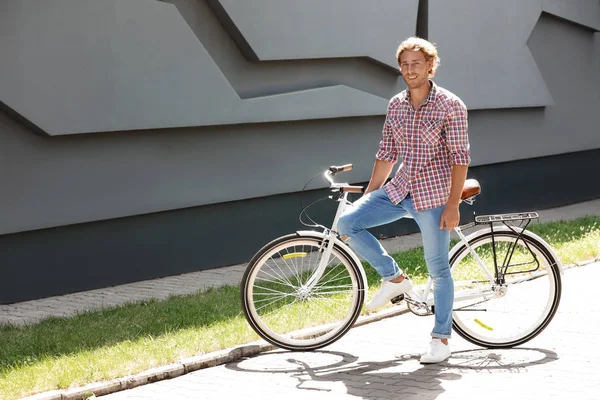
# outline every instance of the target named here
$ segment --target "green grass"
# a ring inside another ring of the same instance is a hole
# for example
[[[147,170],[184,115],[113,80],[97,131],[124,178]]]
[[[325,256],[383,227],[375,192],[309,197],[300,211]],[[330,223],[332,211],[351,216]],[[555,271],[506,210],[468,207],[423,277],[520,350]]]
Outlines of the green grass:
[[[70,318],[51,318],[35,325],[21,328],[6,326],[0,327],[0,399],[16,398],[29,393],[78,385],[122,376],[172,362],[180,358],[201,354],[229,347],[233,343],[242,343],[256,340],[254,333],[250,331],[240,313],[238,288],[223,287],[192,296],[173,297],[165,301],[148,301],[85,314]]]
[[[528,229],[537,234],[549,243],[556,251],[564,265],[572,264],[578,261],[588,260],[598,256],[600,251],[600,217],[594,216],[589,216],[570,221],[538,224],[531,225]]]
[[[172,297],[166,300],[140,302],[66,318],[51,318],[37,324],[24,327],[0,326],[0,399],[13,399],[44,391],[84,385],[88,383],[134,374],[150,368],[174,362],[180,359],[250,342],[259,339],[246,322],[240,308],[239,287],[222,287],[194,295]],[[556,250],[564,265],[600,256],[600,217],[586,217],[572,221],[531,225],[530,229],[548,241]],[[415,282],[420,283],[428,279],[422,247],[392,255]],[[375,292],[380,278],[373,268],[365,265],[371,292]]]

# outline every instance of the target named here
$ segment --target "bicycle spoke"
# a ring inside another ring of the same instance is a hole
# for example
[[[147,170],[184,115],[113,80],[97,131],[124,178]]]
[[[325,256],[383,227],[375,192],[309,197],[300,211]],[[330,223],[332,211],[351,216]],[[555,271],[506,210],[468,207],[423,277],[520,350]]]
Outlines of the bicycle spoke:
[[[293,295],[293,293],[284,292],[268,290],[255,290],[252,295],[256,298],[273,298],[283,296]]]
[[[282,296],[281,298],[274,300],[256,309],[258,311],[257,312],[262,310],[266,308],[271,306],[271,305],[275,304],[287,296]],[[271,313],[277,311],[279,311],[284,308],[292,305],[296,300],[295,300],[291,303],[285,304],[284,306],[275,310],[271,311]],[[267,313],[263,315],[267,315],[270,313]]]
[[[256,281],[262,281],[288,287],[295,287],[289,281],[285,281],[275,276],[270,274],[265,271],[262,271],[263,274],[271,277],[274,279],[268,279],[260,277],[261,278],[257,277]]]
[[[298,282],[300,285],[301,281],[300,277],[298,274],[297,268],[295,268],[295,265],[293,261],[288,262],[288,260],[280,253],[282,252],[278,252],[279,255],[292,274],[292,275]],[[295,253],[295,249],[294,248],[292,252],[287,252],[286,255]],[[289,266],[290,264],[294,266],[294,268],[290,268]]]
[[[506,347],[526,342],[546,327],[556,310],[556,289],[560,282],[560,276],[551,269],[555,262],[549,258],[548,253],[542,251],[535,242],[525,236],[511,231],[501,230],[495,233],[494,243],[489,232],[469,241],[473,250],[490,271],[495,272],[492,246],[496,245],[496,253],[499,260],[511,264],[507,266],[498,265],[498,284],[486,283],[481,269],[470,253],[464,249],[456,253],[451,261],[455,287],[464,287],[465,290],[455,290],[455,307],[453,315],[454,329],[462,336],[473,343],[489,347]]]
[[[358,316],[364,295],[364,291],[358,289],[357,284],[361,278],[357,273],[358,269],[348,262],[348,257],[341,256],[337,244],[325,261],[321,240],[298,238],[275,246],[259,258],[249,279],[253,294],[249,301],[246,314],[253,321],[252,326],[265,338],[285,348],[317,348],[330,341],[335,340],[347,330]],[[315,276],[322,262],[325,268],[319,272],[320,276]],[[303,332],[299,337],[295,332]]]
[[[274,268],[270,265],[269,265],[267,261],[265,261],[265,265],[271,268],[269,269],[281,280],[288,283],[288,285],[292,287],[294,286],[291,282],[286,275],[277,264],[275,261],[275,265],[281,274],[277,273]]]

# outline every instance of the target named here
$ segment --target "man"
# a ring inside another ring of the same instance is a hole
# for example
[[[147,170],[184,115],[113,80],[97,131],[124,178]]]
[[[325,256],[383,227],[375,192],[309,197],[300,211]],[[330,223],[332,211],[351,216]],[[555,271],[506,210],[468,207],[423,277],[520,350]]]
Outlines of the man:
[[[367,228],[382,225],[405,217],[414,219],[420,228],[428,271],[434,283],[435,322],[429,347],[420,359],[421,363],[436,363],[448,359],[451,354],[448,341],[451,335],[454,289],[448,258],[450,231],[459,224],[459,204],[470,158],[467,124],[467,111],[465,105],[457,96],[435,84],[432,79],[439,64],[437,50],[433,44],[420,38],[411,37],[400,44],[397,53],[398,64],[407,89],[392,98],[389,103],[381,141],[370,181],[363,197],[344,213],[338,224],[339,233],[348,244],[374,267],[383,278],[382,288],[366,306],[369,311],[383,306],[393,298],[412,289],[411,282]],[[400,155],[403,161],[392,180],[384,185]]]

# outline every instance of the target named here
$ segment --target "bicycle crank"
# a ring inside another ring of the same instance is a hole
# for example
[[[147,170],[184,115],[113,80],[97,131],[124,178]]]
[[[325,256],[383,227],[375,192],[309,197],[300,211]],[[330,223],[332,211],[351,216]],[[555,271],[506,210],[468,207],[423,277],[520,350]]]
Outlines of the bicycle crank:
[[[417,301],[415,301],[409,298],[406,299],[407,303],[408,309],[414,314],[418,316],[426,316],[433,315],[434,313],[434,306],[429,306],[425,303]]]
[[[411,297],[402,294],[391,299],[392,304],[397,304],[404,300],[406,300],[407,305],[409,310],[414,314],[420,316],[428,316],[434,314],[434,307],[433,305],[430,307],[425,303],[413,300]]]

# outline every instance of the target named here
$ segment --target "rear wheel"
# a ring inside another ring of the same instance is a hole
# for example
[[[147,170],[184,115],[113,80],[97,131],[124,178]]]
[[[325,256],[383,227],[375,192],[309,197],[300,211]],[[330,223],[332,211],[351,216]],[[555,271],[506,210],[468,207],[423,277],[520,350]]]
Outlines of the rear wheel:
[[[313,286],[309,287],[307,283],[314,274],[319,264],[326,246],[323,239],[292,234],[275,240],[259,251],[250,262],[242,280],[241,291],[243,309],[249,324],[265,340],[279,347],[291,350],[313,350],[329,345],[343,336],[351,327],[359,316],[364,298],[364,283],[358,266],[341,246],[335,244],[325,270]]]
[[[451,258],[450,263],[455,284],[455,299],[453,315],[453,328],[461,336],[470,342],[480,346],[491,348],[503,348],[517,346],[532,339],[545,329],[555,314],[559,304],[561,293],[561,278],[559,268],[552,254],[542,242],[524,232],[520,237],[518,232],[501,228],[493,233],[495,246],[492,245],[492,233],[488,232],[469,240],[469,244],[494,278],[494,247],[501,277],[505,280],[501,285],[492,285],[476,259],[465,245],[458,249]]]

